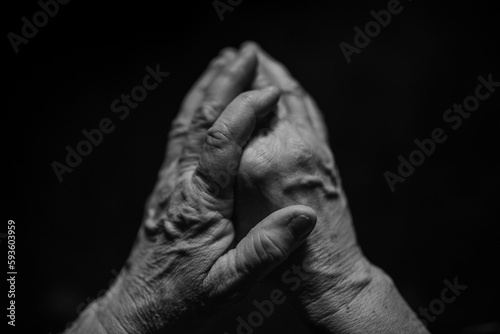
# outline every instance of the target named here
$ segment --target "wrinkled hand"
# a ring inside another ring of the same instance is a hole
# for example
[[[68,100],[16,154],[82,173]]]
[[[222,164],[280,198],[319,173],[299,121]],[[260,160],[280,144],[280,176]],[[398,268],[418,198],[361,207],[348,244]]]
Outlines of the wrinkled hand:
[[[315,333],[336,333],[340,334],[363,333],[429,333],[398,292],[389,276],[366,259],[358,246],[346,198],[328,142],[328,135],[321,113],[313,100],[289,73],[283,65],[275,61],[254,43],[247,43],[247,48],[253,48],[258,53],[259,67],[251,88],[258,89],[272,85],[280,88],[281,96],[275,113],[267,116],[267,124],[263,124],[246,146],[242,157],[237,179],[236,207],[235,220],[237,229],[237,240],[241,239],[254,224],[270,213],[288,206],[300,204],[313,208],[317,215],[316,227],[302,246],[268,277],[273,284],[281,287],[293,282],[293,294],[292,301]],[[293,281],[288,276],[292,271],[296,276]]]
[[[117,282],[102,307],[116,319],[116,323],[103,316],[100,321],[104,329],[123,328],[125,332],[148,333],[168,329],[177,332],[190,332],[197,326],[204,326],[200,318],[209,310],[214,310],[244,295],[252,285],[278,265],[303,242],[314,226],[316,218],[313,210],[303,206],[291,206],[271,213],[236,243],[233,221],[234,185],[243,147],[250,138],[257,122],[273,109],[279,98],[279,91],[275,88],[242,92],[250,83],[255,73],[257,61],[254,51],[249,48],[238,53],[230,49],[212,63],[187,96],[170,133],[166,159],[160,171],[158,183],[146,206],[146,214],[131,255]],[[228,176],[222,184],[218,176],[222,174]]]
[[[258,73],[252,87],[257,90],[272,85],[280,88],[281,96],[277,110],[267,117],[267,125],[264,125],[245,147],[237,179],[236,208],[237,234],[241,239],[253,225],[267,215],[284,207],[299,204],[306,205],[316,210],[318,218],[316,227],[300,251],[294,254],[295,261],[301,263],[303,273],[300,298],[309,318],[319,317],[321,313],[327,312],[331,315],[350,302],[369,282],[367,273],[370,267],[358,247],[346,199],[328,142],[328,134],[321,113],[312,98],[290,75],[284,66],[274,60],[254,43],[248,43],[250,47],[256,49],[259,61]],[[277,272],[275,279],[281,280],[281,272]]]

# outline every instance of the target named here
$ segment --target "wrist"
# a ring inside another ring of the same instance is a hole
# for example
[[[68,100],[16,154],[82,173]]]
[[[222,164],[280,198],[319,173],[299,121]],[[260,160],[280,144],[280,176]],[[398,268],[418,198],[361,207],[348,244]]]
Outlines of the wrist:
[[[333,314],[337,314],[342,310],[373,284],[374,279],[371,265],[361,253],[358,259],[344,268],[339,269],[339,267],[320,265],[314,262],[308,265],[307,261],[303,261],[303,268],[305,273],[303,283],[301,288],[298,292],[298,301],[312,323],[318,324],[329,321]]]
[[[134,297],[129,288],[127,288],[128,284],[122,272],[117,278],[115,282],[105,295],[88,305],[81,313],[70,329],[65,333],[70,334],[97,333],[95,334],[127,334],[136,333],[145,334],[154,333],[156,329],[152,329],[156,322],[147,320],[152,318],[150,315],[151,306],[146,305],[142,308],[148,312],[142,312],[138,305],[144,296],[138,294]]]
[[[72,325],[65,333],[68,334],[82,334],[86,333],[101,334],[129,334],[123,327],[120,322],[110,311],[103,299],[102,298],[95,301],[90,304],[81,312],[79,316]]]
[[[334,333],[429,333],[400,295],[390,277],[377,267],[373,265],[365,258],[357,244],[347,205],[341,200],[335,203],[331,202],[316,206],[318,217],[317,228],[311,235],[304,246],[300,249],[294,262],[300,266],[302,273],[298,290],[293,293],[294,304],[301,310],[309,323],[316,327],[314,332]],[[281,282],[287,282],[282,279],[287,276],[281,276]]]
[[[322,332],[344,334],[357,333],[369,333],[380,334],[384,333],[425,334],[429,333],[422,323],[400,295],[391,278],[380,269],[371,264],[369,268],[366,272],[367,278],[367,284],[355,294],[351,300],[340,307],[333,313],[326,314],[322,313],[315,319],[311,322]],[[331,295],[325,294],[318,302],[312,303],[308,308],[313,308],[316,312],[321,309],[317,307],[320,306],[327,310],[334,297]]]
[[[166,312],[160,313],[156,301],[157,299],[150,287],[146,286],[145,282],[141,281],[129,275],[126,271],[122,271],[109,291],[98,301],[98,305],[95,309],[95,314],[100,323],[107,333],[133,333],[148,334],[156,333],[166,327],[165,320],[167,316]]]

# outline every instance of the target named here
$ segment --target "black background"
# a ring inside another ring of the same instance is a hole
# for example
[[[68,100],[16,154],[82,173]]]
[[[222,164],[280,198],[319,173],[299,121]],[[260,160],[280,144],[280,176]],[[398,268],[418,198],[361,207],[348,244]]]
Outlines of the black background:
[[[211,2],[116,2],[74,1],[60,6],[59,13],[15,54],[6,36],[10,32],[20,34],[23,16],[30,18],[40,8],[34,0],[4,4],[2,16],[4,39],[5,95],[2,102],[4,161],[2,165],[5,234],[8,218],[16,221],[16,330],[35,327],[39,333],[59,332],[77,316],[77,310],[106,288],[127,257],[142,218],[144,202],[153,185],[162,159],[169,126],[184,95],[211,59],[225,46],[238,46],[247,39],[255,40],[286,66],[319,103],[328,124],[332,147],[347,191],[360,244],[369,259],[389,273],[413,310],[427,306],[454,277],[469,287],[428,326],[433,333],[457,333],[468,327],[499,321],[498,254],[498,139],[500,88],[454,131],[442,121],[443,112],[474,92],[478,76],[492,73],[494,81],[500,81],[499,60],[498,15],[493,1],[456,2],[402,1],[403,9],[348,65],[338,45],[343,41],[352,44],[355,26],[362,26],[372,19],[369,11],[385,9],[388,1],[278,2],[245,0],[220,22]],[[117,128],[59,184],[50,163],[64,161],[66,144],[74,147],[83,138],[81,130],[96,128],[101,118],[111,118]],[[392,193],[382,175],[386,170],[396,172],[399,154],[407,157],[415,147],[414,140],[428,138],[435,127],[445,128],[448,139]],[[158,65],[171,75],[122,121],[109,109],[112,101],[142,82],[146,66]],[[283,312],[267,322],[291,332],[300,332],[291,316]],[[226,329],[234,334],[237,322],[227,316]],[[272,327],[268,323],[255,331],[262,334]],[[462,333],[483,333],[476,328]]]

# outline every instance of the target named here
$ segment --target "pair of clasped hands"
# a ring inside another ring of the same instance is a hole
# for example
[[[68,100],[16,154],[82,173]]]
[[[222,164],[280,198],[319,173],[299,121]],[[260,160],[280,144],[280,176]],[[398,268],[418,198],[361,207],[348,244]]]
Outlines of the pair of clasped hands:
[[[155,188],[147,203],[144,220],[130,256],[115,283],[103,297],[90,305],[75,322],[68,333],[193,333],[202,328],[210,318],[239,300],[261,279],[280,280],[275,269],[286,261],[303,264],[302,286],[296,292],[297,307],[312,330],[321,333],[427,333],[426,329],[401,297],[389,276],[366,259],[357,244],[346,199],[329,145],[327,129],[317,105],[283,65],[273,59],[255,43],[247,42],[240,49],[226,48],[213,60],[185,98],[180,111],[172,125],[165,159]]]

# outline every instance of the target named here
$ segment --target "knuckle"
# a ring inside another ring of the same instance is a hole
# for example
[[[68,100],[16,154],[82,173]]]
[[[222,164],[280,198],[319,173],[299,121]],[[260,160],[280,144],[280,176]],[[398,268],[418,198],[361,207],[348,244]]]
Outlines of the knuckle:
[[[198,191],[201,199],[205,196],[209,196],[210,197],[215,198],[220,194],[221,188],[217,183],[212,176],[214,172],[206,165],[199,165],[196,169],[194,173],[194,177],[193,179],[194,185]]]
[[[239,174],[244,182],[259,183],[274,179],[278,179],[280,176],[280,172],[283,172],[284,160],[287,154],[287,149],[284,149],[278,136],[272,132],[271,132],[264,136],[258,138],[249,144],[245,149],[242,156],[239,169]]]
[[[252,91],[247,91],[238,95],[237,99],[239,103],[239,105],[243,108],[247,108],[252,107],[256,104],[258,95],[258,92]]]
[[[229,130],[227,126],[224,123],[220,122],[215,125],[209,128],[206,135],[205,140],[206,145],[212,148],[219,149],[223,149],[230,145],[235,141]]]
[[[288,255],[288,253],[283,245],[281,245],[272,238],[266,234],[259,234],[260,249],[257,249],[257,254],[262,263],[266,263],[268,264],[273,263],[277,263],[283,261]]]
[[[220,68],[225,65],[226,61],[226,60],[222,54],[214,59],[209,63],[209,67],[214,68]]]
[[[292,142],[288,148],[288,153],[286,156],[287,164],[288,164],[294,167],[299,167],[312,161],[314,157],[314,152],[313,148],[308,146],[301,142]]]
[[[245,150],[240,165],[240,175],[243,181],[247,181],[252,183],[261,181],[269,179],[275,172],[276,168],[272,168],[271,162],[272,164],[273,157],[266,153],[260,153],[256,150]]]
[[[158,216],[160,215],[158,214],[159,210],[158,210],[152,206],[148,209],[147,209],[143,223],[145,232],[148,237],[151,237],[157,235],[160,231],[160,226]]]
[[[237,51],[235,48],[231,47],[225,47],[220,51],[220,55],[225,58],[232,57],[236,55]]]
[[[220,102],[213,100],[206,100],[202,104],[197,110],[193,118],[191,125],[192,128],[208,128],[213,124],[224,108],[224,107]]]
[[[290,79],[287,83],[283,85],[282,90],[283,94],[289,94],[298,97],[305,97],[308,95],[305,89],[296,81],[292,79]]]
[[[172,122],[171,129],[169,135],[169,139],[173,139],[178,138],[187,134],[189,129],[189,124],[183,119],[176,119]]]
[[[242,73],[242,68],[237,66],[225,66],[221,71],[221,76],[223,79],[232,81],[239,77]]]
[[[200,205],[200,188],[195,187],[190,180],[184,178],[177,186],[171,197],[168,207],[166,208],[163,216],[165,232],[168,232],[173,235],[177,232],[178,233],[186,231],[196,225],[211,223],[219,218],[207,211],[204,205]]]

